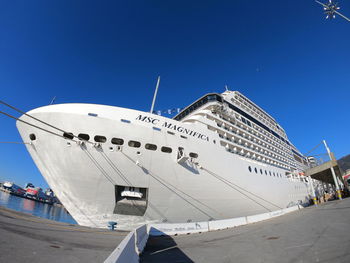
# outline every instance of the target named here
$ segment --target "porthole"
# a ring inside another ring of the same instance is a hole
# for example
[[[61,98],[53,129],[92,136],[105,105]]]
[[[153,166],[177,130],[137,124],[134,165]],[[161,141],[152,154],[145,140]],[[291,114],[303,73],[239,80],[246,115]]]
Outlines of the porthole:
[[[261,170],[260,168],[260,173],[263,174],[262,168]]]
[[[272,176],[271,171],[269,171],[269,175]]]
[[[196,153],[190,152],[189,155],[191,158],[198,158],[198,154]]]
[[[71,141],[74,137],[73,133],[69,133],[65,132],[63,133],[63,137],[67,139],[71,139]]]
[[[107,141],[106,137],[105,136],[97,135],[94,137],[95,142],[104,143]]]
[[[132,140],[128,142],[128,145],[131,147],[139,148],[141,145],[141,143],[137,141],[132,141]]]
[[[120,138],[112,138],[111,141],[112,144],[119,145],[123,145],[124,144],[124,140]]]
[[[161,151],[167,153],[171,153],[172,151],[173,150],[169,147],[163,146],[162,148],[161,146]]]
[[[32,141],[36,140],[36,135],[32,133],[32,134],[29,135],[30,140]]]
[[[252,169],[250,165],[248,168],[249,172],[252,172]]]
[[[254,169],[255,173],[259,172],[257,170],[257,168]]]
[[[155,151],[157,148],[157,146],[153,144],[146,144],[145,147],[148,151],[149,150]]]
[[[79,134],[78,137],[80,140],[84,140],[87,141],[91,138],[90,137],[88,134]]]

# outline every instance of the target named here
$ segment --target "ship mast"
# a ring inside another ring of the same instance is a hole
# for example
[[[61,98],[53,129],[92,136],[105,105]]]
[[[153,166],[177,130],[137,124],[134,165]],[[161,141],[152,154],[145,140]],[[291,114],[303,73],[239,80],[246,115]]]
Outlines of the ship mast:
[[[154,106],[157,94],[160,81],[160,76],[158,76],[156,87],[154,94],[154,95],[151,108],[150,113],[153,113]]]

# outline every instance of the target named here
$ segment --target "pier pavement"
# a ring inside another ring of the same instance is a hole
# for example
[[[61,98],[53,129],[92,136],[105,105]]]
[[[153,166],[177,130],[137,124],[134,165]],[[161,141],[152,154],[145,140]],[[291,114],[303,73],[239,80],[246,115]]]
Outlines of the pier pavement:
[[[85,227],[58,222],[40,218],[27,214],[8,209],[0,206],[0,262],[34,262],[39,263],[43,262],[58,263],[99,262],[103,262],[110,254],[115,249],[128,233],[128,232],[111,231],[107,229],[98,229]]]
[[[179,262],[183,263],[194,262],[212,263],[247,262],[252,263],[259,262],[289,262],[293,263],[304,262],[350,262],[350,197],[341,201],[334,201],[322,204],[317,207],[310,207],[279,217],[253,224],[230,229],[198,234],[175,236],[150,237],[141,258],[141,262]]]

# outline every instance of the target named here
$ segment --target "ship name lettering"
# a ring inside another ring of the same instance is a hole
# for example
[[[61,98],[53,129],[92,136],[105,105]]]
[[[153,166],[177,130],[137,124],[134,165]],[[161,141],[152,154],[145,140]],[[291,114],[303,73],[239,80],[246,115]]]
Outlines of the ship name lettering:
[[[178,132],[194,137],[196,137],[200,139],[209,141],[209,140],[208,136],[205,135],[189,129],[185,128],[181,126],[178,126],[169,122],[165,121],[162,126],[168,129],[171,129]],[[138,120],[142,121],[146,123],[152,123],[153,125],[157,125],[160,121],[159,119],[153,118],[149,116],[139,115],[136,118],[136,120]]]
[[[159,119],[151,118],[153,117],[139,115],[136,119],[136,120],[140,120],[145,122],[148,123],[157,124],[159,121]]]
[[[190,136],[196,137],[200,139],[209,141],[209,138],[205,135],[194,131],[183,127],[172,124],[173,123],[164,122],[163,127],[167,127],[166,128],[186,134]]]

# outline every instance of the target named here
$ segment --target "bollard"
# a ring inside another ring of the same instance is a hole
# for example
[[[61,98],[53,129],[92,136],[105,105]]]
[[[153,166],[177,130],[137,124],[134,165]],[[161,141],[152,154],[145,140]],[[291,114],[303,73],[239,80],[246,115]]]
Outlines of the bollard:
[[[341,190],[338,190],[336,191],[338,196],[339,200],[342,200],[342,197]]]
[[[111,221],[109,222],[108,223],[108,227],[112,232],[114,230],[117,224],[117,222]]]

